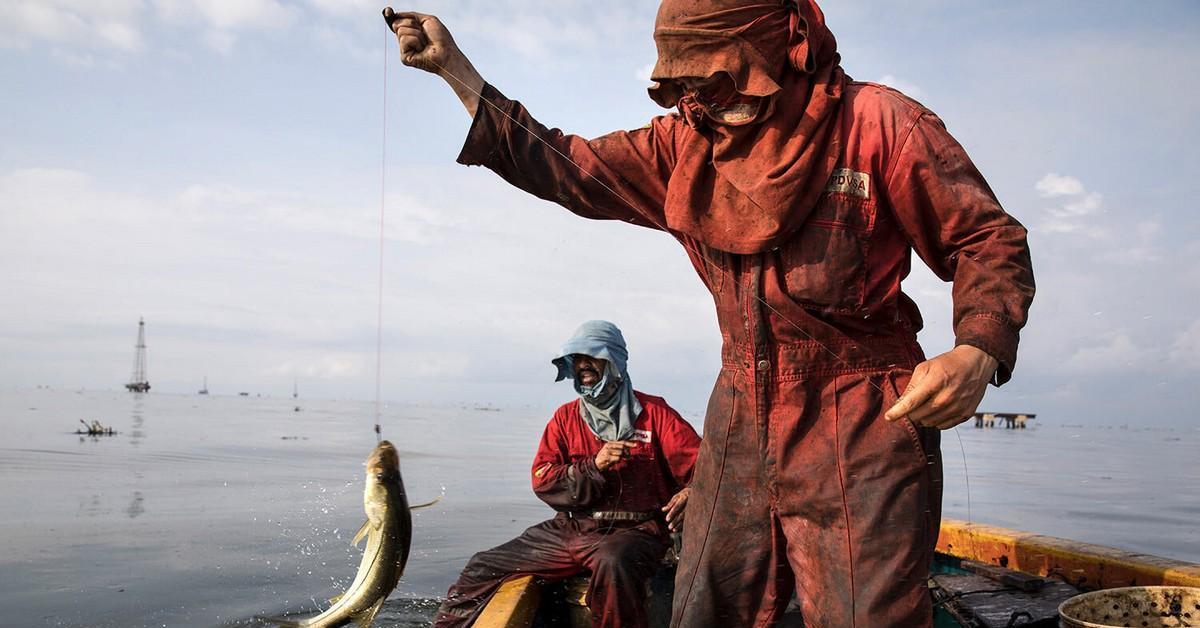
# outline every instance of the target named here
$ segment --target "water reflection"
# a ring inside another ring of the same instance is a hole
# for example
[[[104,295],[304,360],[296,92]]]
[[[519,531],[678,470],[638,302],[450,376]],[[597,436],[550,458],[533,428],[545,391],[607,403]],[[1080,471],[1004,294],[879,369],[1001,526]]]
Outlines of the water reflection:
[[[102,494],[92,494],[89,496],[79,496],[79,506],[77,512],[77,517],[96,517],[105,514],[101,499]]]
[[[132,426],[129,443],[135,447],[140,445],[145,436],[143,429],[144,425],[143,408],[143,403],[141,399],[141,395],[136,396],[132,412]]]
[[[141,491],[135,491],[131,502],[125,511],[126,514],[131,520],[145,513],[143,493]]]

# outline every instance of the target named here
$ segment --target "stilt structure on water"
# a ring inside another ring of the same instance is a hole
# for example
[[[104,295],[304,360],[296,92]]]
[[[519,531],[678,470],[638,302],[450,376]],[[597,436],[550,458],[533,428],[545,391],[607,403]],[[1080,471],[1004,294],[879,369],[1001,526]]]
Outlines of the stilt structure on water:
[[[1004,422],[1006,429],[1026,429],[1027,422],[1036,418],[1036,414],[1030,413],[1007,413],[977,412],[974,416],[976,428],[991,428],[996,426],[1000,422]]]
[[[151,387],[147,377],[146,347],[144,329],[144,319],[139,318],[139,323],[134,365],[131,381],[124,386],[130,391],[137,393],[144,393],[149,391]]]

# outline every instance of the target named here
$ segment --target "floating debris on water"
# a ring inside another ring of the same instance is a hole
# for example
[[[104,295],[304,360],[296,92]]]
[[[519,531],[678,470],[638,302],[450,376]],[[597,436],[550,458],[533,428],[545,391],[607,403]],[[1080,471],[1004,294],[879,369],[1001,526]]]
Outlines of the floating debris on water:
[[[83,424],[86,429],[77,429],[75,433],[79,435],[98,436],[111,436],[117,433],[112,427],[105,427],[97,420],[93,420],[90,424],[82,419],[78,420]]]

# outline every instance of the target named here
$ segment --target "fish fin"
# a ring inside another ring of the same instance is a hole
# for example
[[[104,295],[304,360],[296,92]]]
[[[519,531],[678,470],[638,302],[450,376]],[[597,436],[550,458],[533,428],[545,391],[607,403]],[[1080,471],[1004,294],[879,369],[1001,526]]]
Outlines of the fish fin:
[[[303,624],[299,622],[278,617],[262,616],[255,616],[255,619],[275,625],[279,628],[301,628]]]
[[[354,620],[357,628],[370,628],[376,616],[377,616],[386,600],[386,595],[378,600],[372,607],[355,616]]]
[[[415,510],[432,506],[436,504],[441,501],[444,495],[440,495],[432,501],[426,503],[413,506],[410,506],[409,510]]]
[[[363,524],[352,539],[352,546],[357,546],[367,535],[371,527],[370,521],[368,520]]]

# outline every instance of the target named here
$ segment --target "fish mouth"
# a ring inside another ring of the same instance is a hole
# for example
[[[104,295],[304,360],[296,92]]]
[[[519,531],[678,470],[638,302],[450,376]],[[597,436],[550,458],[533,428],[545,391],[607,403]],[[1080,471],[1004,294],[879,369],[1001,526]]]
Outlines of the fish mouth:
[[[398,474],[399,470],[399,463],[397,450],[389,441],[383,440],[373,450],[367,459],[365,466],[368,474],[382,474],[390,476]]]

